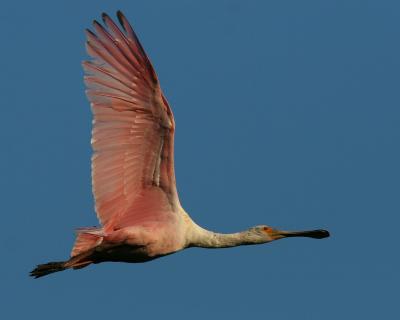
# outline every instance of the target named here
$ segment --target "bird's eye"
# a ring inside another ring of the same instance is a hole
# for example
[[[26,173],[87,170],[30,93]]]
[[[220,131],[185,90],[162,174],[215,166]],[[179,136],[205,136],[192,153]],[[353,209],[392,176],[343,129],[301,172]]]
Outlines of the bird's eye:
[[[270,228],[266,227],[263,227],[263,230],[267,232]]]

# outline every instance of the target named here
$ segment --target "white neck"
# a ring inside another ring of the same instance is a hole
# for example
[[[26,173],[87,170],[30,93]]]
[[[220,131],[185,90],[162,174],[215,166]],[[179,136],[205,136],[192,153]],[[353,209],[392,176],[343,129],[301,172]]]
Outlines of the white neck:
[[[262,242],[260,238],[256,237],[250,232],[248,230],[236,233],[227,234],[217,233],[204,229],[197,225],[193,223],[193,227],[188,230],[187,238],[188,242],[187,246],[190,247],[215,248],[222,248],[233,247],[243,245],[247,245],[264,243],[269,241],[262,240]]]

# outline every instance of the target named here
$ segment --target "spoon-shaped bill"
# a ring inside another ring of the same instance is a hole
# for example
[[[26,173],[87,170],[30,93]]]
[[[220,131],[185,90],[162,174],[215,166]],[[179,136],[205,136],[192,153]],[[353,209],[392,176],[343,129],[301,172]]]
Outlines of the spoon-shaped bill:
[[[308,237],[312,238],[319,239],[325,238],[330,236],[330,234],[327,230],[319,229],[318,230],[300,231],[280,231],[280,235],[284,237]]]

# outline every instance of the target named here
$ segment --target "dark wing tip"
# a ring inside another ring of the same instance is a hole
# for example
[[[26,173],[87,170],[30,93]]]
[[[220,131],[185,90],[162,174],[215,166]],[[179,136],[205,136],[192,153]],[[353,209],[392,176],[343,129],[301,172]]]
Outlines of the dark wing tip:
[[[101,15],[102,19],[106,19],[108,17],[107,13],[104,12],[103,11]]]
[[[86,33],[95,37],[97,37],[95,33],[93,33],[90,29],[86,28],[85,31]]]
[[[107,25],[107,21],[111,20],[111,19],[108,15],[107,13],[103,12],[101,15],[102,19],[104,24]]]
[[[102,26],[97,20],[93,20],[93,26],[101,27],[102,29]]]
[[[119,22],[124,30],[125,31],[127,31],[124,24],[124,20],[126,20],[125,16],[124,15],[121,10],[118,10],[116,14],[117,14],[117,17]]]

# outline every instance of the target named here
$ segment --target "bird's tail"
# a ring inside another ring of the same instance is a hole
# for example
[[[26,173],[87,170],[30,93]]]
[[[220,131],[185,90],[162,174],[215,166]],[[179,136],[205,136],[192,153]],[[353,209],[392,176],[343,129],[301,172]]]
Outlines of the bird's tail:
[[[37,267],[30,272],[30,276],[35,278],[39,278],[50,274],[72,268],[73,269],[80,269],[85,267],[93,263],[93,257],[94,249],[92,249],[87,251],[70,258],[70,259],[66,261],[52,262],[47,263],[38,265]]]
[[[71,257],[77,256],[95,247],[101,243],[103,239],[104,233],[103,228],[97,228],[94,227],[90,228],[80,228],[76,230],[77,236],[75,243],[71,252]]]
[[[30,276],[37,278],[45,276],[49,274],[61,271],[72,268],[73,269],[80,269],[85,267],[93,263],[93,254],[97,245],[101,243],[103,239],[104,233],[102,228],[81,228],[77,230],[77,238],[71,253],[71,258],[66,261],[51,262],[44,264],[38,265],[35,269],[31,271]]]
[[[37,278],[45,276],[52,273],[62,271],[67,269],[68,267],[65,261],[60,261],[58,262],[50,262],[45,264],[41,264],[36,267],[35,269],[30,272],[30,276]]]

